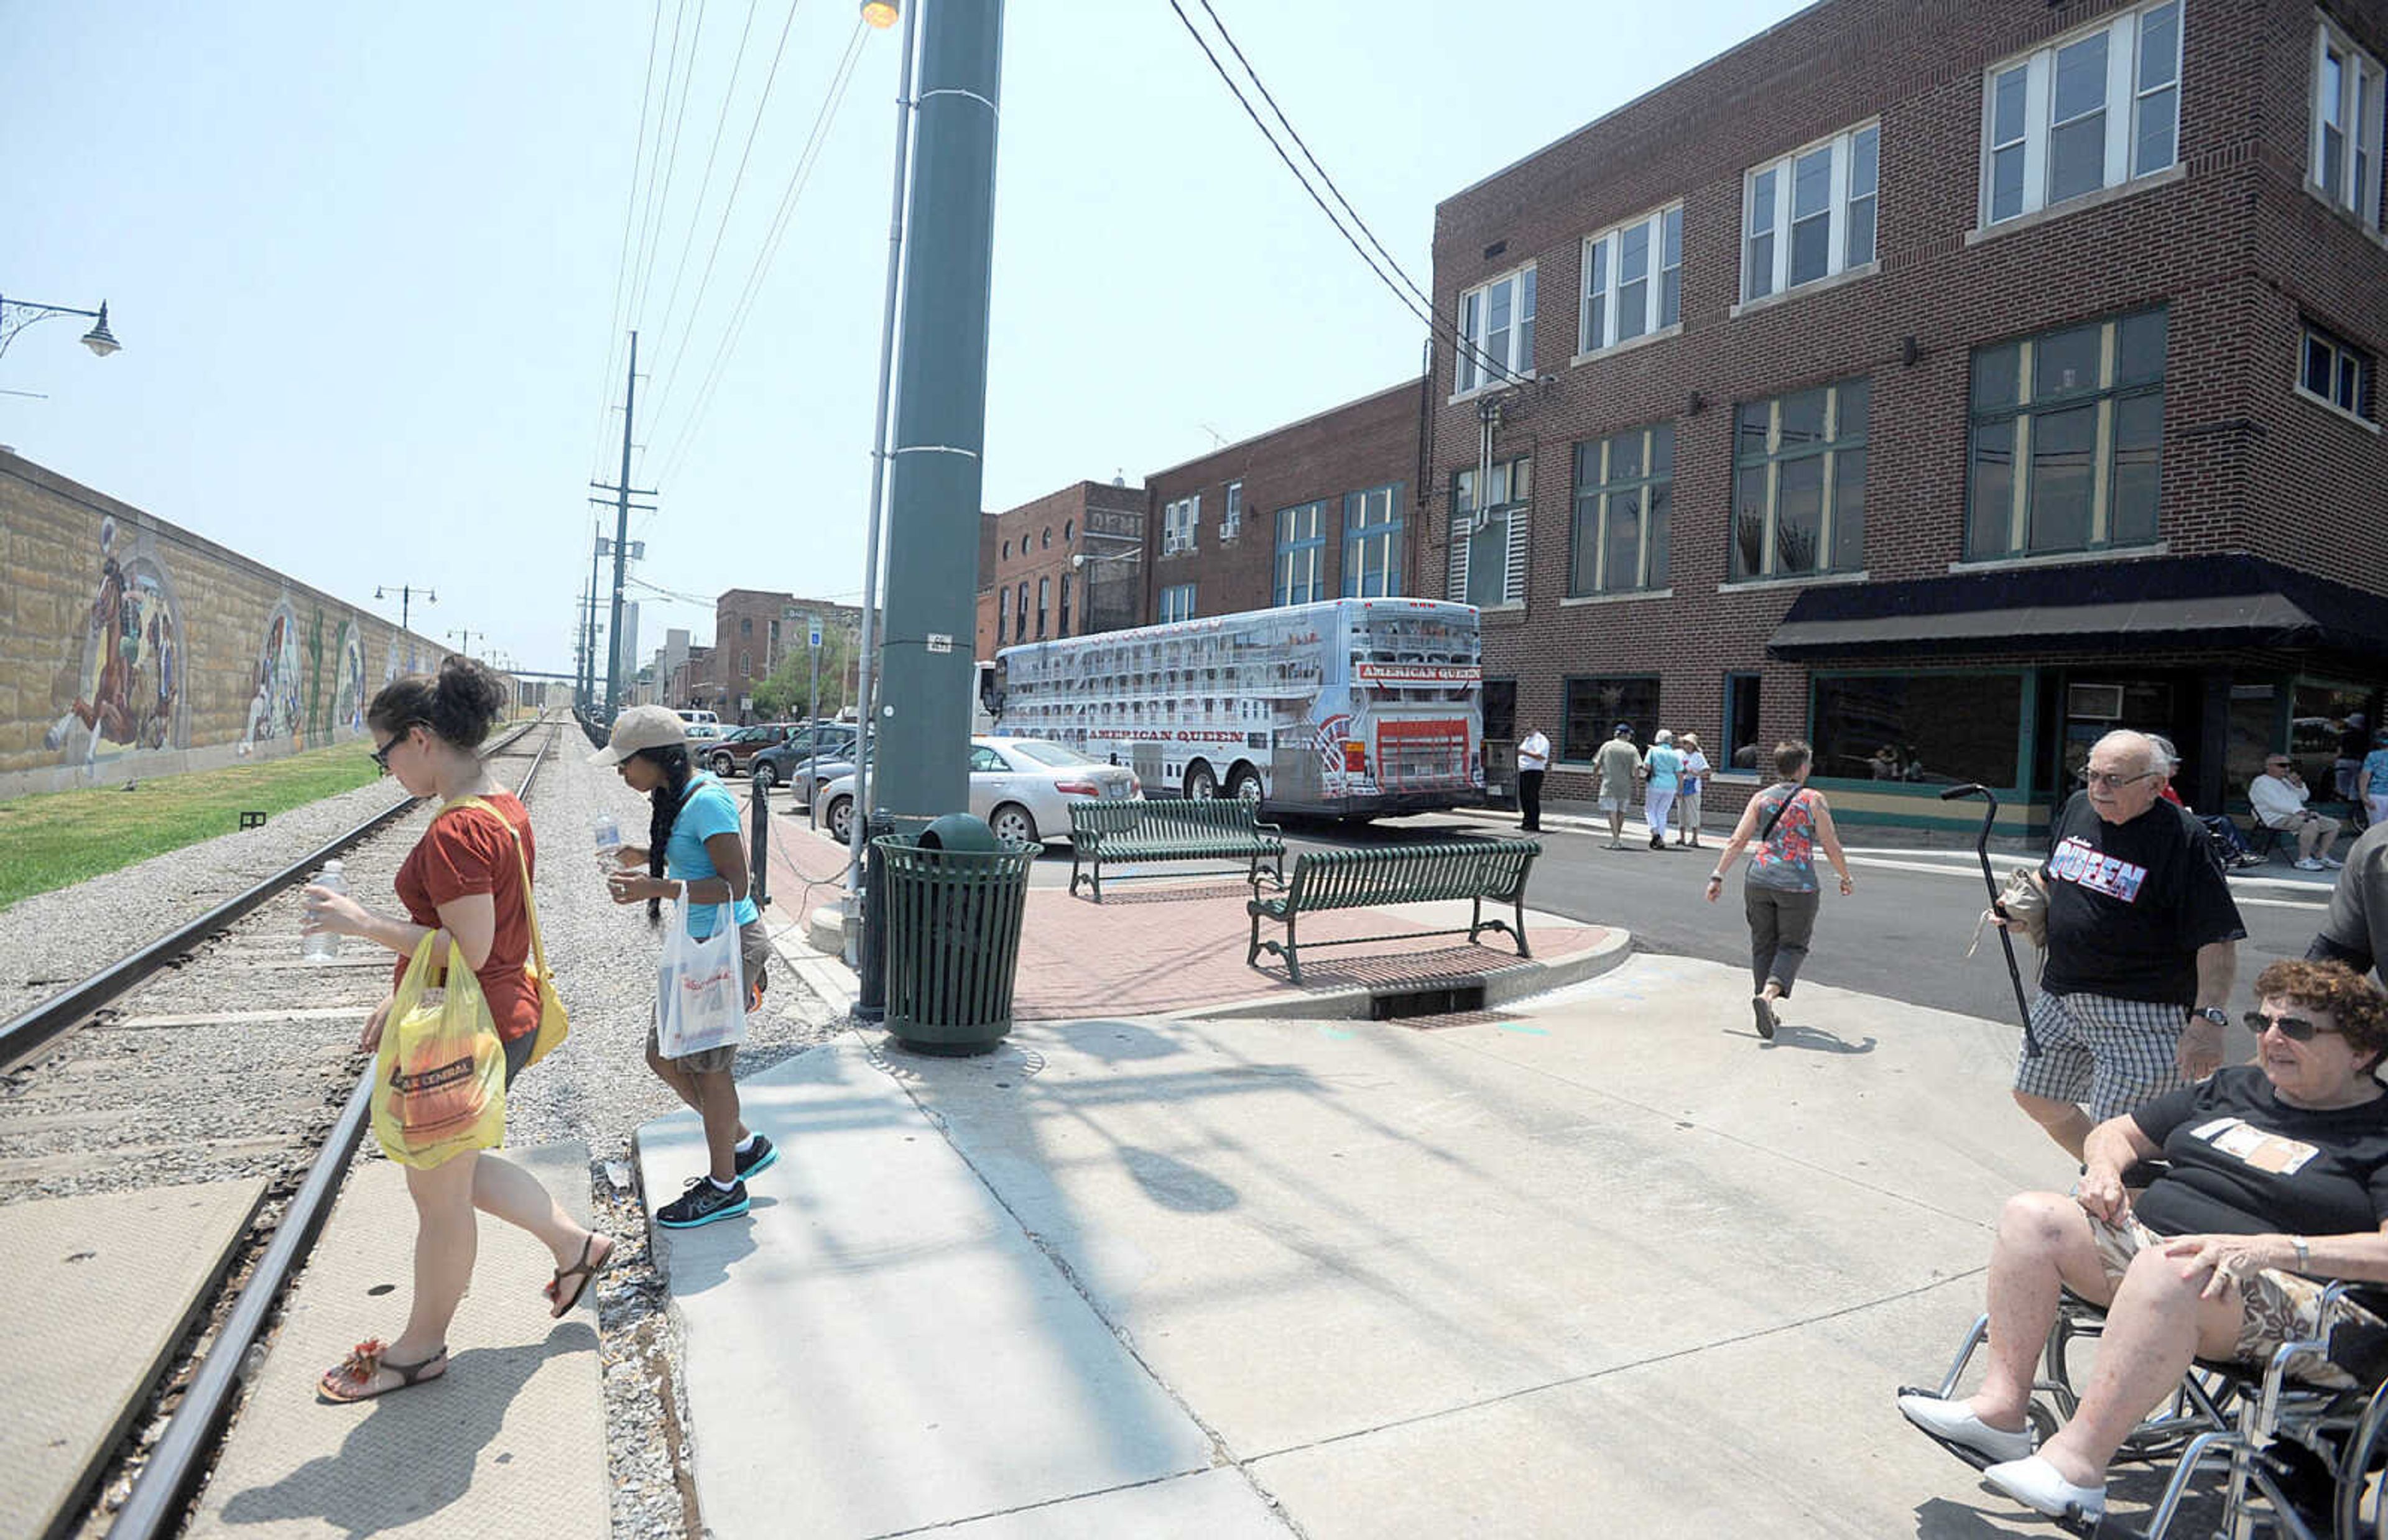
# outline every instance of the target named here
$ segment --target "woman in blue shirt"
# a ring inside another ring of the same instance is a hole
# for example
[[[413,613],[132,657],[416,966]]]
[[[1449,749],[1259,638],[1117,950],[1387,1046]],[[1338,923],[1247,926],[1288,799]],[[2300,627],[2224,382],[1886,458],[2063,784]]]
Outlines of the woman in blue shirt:
[[[2388,726],[2374,733],[2371,749],[2360,764],[2357,776],[2358,788],[2369,823],[2376,825],[2388,822]]]
[[[714,776],[692,772],[680,718],[662,706],[634,706],[616,721],[608,747],[591,756],[591,764],[614,764],[627,785],[651,798],[650,842],[621,847],[607,886],[616,903],[647,903],[650,925],[659,925],[662,899],[675,897],[692,938],[710,937],[721,906],[728,905],[739,928],[748,1010],[756,1008],[766,987],[770,946],[753,900],[737,802]],[[682,1196],[658,1208],[654,1222],[666,1228],[692,1228],[746,1213],[749,1205],[743,1180],[773,1164],[778,1155],[768,1140],[743,1125],[732,1070],[735,1044],[673,1058],[663,1056],[652,1018],[645,1054],[653,1071],[703,1118],[710,1159],[710,1172],[689,1181]]]

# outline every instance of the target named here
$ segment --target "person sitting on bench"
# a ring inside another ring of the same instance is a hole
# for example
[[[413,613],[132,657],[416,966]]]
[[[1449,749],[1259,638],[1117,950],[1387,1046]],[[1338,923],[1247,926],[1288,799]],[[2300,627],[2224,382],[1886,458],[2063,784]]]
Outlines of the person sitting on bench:
[[[2250,782],[2249,796],[2255,817],[2265,826],[2296,839],[2297,855],[2293,865],[2299,869],[2313,871],[2339,868],[2344,864],[2331,856],[2342,830],[2342,824],[2305,806],[2310,792],[2286,753],[2267,755],[2264,772]]]

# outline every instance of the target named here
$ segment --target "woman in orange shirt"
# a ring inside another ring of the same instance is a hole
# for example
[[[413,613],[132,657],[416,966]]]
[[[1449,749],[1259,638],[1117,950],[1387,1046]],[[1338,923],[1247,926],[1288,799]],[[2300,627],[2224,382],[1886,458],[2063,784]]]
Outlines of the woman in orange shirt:
[[[305,932],[354,935],[395,953],[391,996],[371,1012],[359,1045],[376,1049],[399,982],[422,938],[436,931],[435,964],[460,953],[478,979],[505,1053],[508,1085],[527,1062],[540,1023],[540,1001],[525,966],[530,952],[530,923],[523,876],[535,868],[529,815],[519,801],[498,786],[476,752],[507,701],[503,682],[477,661],[451,656],[434,678],[406,677],[382,688],[366,712],[376,763],[412,793],[444,804],[399,871],[395,887],[406,917],[376,915],[343,894],[311,885]],[[578,1225],[538,1180],[493,1152],[467,1150],[431,1168],[407,1168],[407,1183],[418,1215],[413,1297],[405,1328],[387,1344],[370,1339],[319,1381],[323,1396],[345,1403],[435,1380],[447,1370],[446,1331],[471,1279],[476,1250],[476,1208],[524,1229],[548,1247],[557,1265],[547,1293],[553,1318],[570,1310],[614,1254],[614,1240]],[[445,807],[465,798],[481,798],[495,811]]]

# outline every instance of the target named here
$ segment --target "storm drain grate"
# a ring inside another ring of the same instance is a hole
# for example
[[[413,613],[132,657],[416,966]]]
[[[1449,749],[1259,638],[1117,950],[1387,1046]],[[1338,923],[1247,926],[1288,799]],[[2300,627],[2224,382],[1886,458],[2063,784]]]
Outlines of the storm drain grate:
[[[1432,987],[1372,994],[1368,1019],[1381,1021],[1483,1010],[1486,1004],[1486,990],[1481,982]]]

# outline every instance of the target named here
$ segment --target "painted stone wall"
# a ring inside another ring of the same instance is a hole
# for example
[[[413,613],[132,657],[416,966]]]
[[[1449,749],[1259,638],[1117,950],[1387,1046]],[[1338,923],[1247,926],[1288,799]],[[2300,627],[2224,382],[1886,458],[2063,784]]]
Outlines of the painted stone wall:
[[[403,673],[435,669],[448,650],[159,519],[0,450],[0,798],[180,773],[359,738],[372,693]]]

